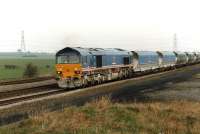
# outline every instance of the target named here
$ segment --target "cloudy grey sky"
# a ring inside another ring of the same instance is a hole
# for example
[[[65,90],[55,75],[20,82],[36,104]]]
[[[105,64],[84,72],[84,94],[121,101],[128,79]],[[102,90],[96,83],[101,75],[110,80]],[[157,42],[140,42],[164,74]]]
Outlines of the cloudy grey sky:
[[[54,52],[64,47],[69,46],[96,47],[116,47],[135,50],[172,50],[173,46],[173,36],[176,32],[178,36],[178,49],[184,51],[195,51],[200,50],[200,21],[199,17],[200,9],[200,2],[197,0],[0,0],[0,51],[16,51],[20,46],[21,29],[25,31],[25,38],[27,50],[31,51],[50,52]]]

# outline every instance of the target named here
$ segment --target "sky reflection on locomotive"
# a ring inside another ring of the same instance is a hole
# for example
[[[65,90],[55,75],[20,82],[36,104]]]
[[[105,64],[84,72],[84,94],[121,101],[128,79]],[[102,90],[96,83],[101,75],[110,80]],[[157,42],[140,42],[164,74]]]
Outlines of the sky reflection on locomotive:
[[[195,51],[200,50],[200,25],[199,27],[200,21],[198,14],[200,11],[199,2],[194,0],[170,0],[166,1],[162,0],[112,0],[53,0],[20,0],[16,1],[9,0],[5,1],[0,1],[0,14],[1,18],[0,25],[0,51],[16,51],[20,45],[20,37],[21,30],[25,30],[25,39],[28,50],[33,51],[43,51],[54,52],[68,45],[87,47],[114,47],[137,50],[172,50],[174,33],[177,33],[178,39],[179,50],[188,51]]]

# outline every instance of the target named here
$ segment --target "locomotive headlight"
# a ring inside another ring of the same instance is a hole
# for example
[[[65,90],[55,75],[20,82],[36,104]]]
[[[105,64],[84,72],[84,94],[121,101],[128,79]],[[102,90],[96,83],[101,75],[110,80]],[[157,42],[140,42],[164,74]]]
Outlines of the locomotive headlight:
[[[80,74],[81,73],[79,69],[78,71],[78,68],[75,68],[74,71],[75,74]]]
[[[76,74],[80,74],[81,73],[80,70],[75,70],[74,73]]]
[[[57,71],[57,74],[61,74],[62,72],[61,71]]]

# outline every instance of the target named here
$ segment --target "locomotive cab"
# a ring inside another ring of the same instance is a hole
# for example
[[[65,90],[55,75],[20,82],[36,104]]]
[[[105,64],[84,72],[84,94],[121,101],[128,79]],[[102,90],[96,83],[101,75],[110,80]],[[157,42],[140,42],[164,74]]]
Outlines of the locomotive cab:
[[[72,81],[79,80],[81,77],[82,70],[81,69],[81,57],[80,53],[75,50],[74,50],[70,48],[66,48],[63,50],[59,51],[56,55],[56,70],[58,78],[58,81],[59,87],[63,87],[64,88],[69,87],[73,87],[75,83],[72,83]],[[65,84],[68,83],[67,85]]]

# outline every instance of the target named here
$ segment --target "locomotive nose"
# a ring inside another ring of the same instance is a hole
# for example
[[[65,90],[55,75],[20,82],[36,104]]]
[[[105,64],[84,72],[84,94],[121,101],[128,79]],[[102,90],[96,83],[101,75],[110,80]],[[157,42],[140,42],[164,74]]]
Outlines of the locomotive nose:
[[[73,77],[80,77],[81,71],[81,65],[79,64],[59,64],[56,66],[57,70],[57,74],[62,77],[64,78]]]

